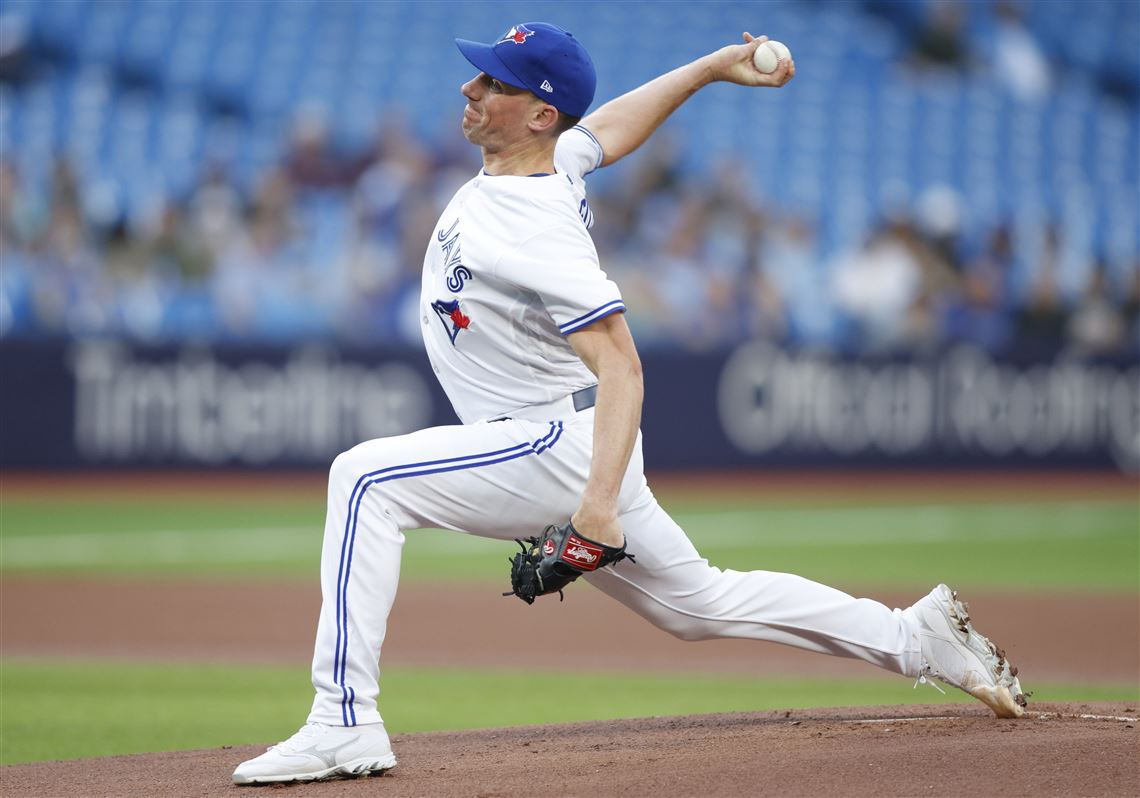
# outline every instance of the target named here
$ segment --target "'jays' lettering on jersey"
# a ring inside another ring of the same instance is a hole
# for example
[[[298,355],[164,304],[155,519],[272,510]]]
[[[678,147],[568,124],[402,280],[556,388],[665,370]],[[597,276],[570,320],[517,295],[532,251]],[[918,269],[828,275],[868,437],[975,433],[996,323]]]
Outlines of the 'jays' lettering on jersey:
[[[425,257],[420,304],[423,337],[432,366],[460,418],[466,423],[505,416],[522,407],[549,402],[597,382],[564,337],[614,312],[625,310],[619,288],[603,273],[588,228],[593,223],[583,177],[599,166],[604,154],[589,130],[578,126],[560,136],[555,153],[555,174],[537,176],[492,176],[480,173],[460,189],[440,217]]]

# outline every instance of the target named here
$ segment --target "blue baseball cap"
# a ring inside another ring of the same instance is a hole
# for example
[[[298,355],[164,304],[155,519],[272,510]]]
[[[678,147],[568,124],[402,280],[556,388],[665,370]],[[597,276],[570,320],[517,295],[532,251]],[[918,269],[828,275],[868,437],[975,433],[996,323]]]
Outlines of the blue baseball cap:
[[[576,117],[582,117],[592,102],[596,86],[596,72],[593,62],[585,49],[572,34],[557,26],[547,23],[536,22],[515,25],[495,43],[490,45],[462,39],[454,40],[465,58],[479,70],[504,83],[528,90],[563,113]]]

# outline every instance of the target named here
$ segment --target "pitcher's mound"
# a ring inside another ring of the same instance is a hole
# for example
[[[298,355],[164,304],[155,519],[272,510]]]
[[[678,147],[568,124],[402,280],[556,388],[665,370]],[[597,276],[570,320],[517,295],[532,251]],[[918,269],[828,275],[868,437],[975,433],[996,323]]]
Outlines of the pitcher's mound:
[[[1025,719],[996,720],[982,708],[963,705],[822,709],[705,715],[393,736],[398,768],[378,777],[279,787],[235,787],[229,777],[236,763],[260,753],[264,745],[9,766],[0,770],[0,793],[6,796],[222,796],[252,798],[259,796],[435,796],[636,796],[869,795],[1140,795],[1140,763],[1134,704],[1035,704]]]

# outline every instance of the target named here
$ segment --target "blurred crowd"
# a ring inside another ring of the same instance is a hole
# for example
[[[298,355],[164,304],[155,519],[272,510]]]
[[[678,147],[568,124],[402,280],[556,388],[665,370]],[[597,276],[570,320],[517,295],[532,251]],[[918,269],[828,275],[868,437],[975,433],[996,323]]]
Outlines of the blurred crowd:
[[[238,180],[224,161],[208,162],[194,187],[180,196],[156,195],[125,209],[79,177],[66,159],[57,160],[47,180],[23,175],[9,154],[0,153],[0,336],[124,336],[141,341],[289,341],[322,339],[373,346],[419,346],[417,301],[424,248],[439,214],[455,189],[478,170],[478,153],[454,130],[437,141],[424,141],[390,109],[371,147],[348,153],[337,147],[325,118],[305,111],[298,115],[283,156],[251,184]],[[705,171],[682,168],[681,145],[664,134],[622,168],[621,178],[596,184],[590,194],[596,222],[593,232],[603,266],[624,291],[630,323],[642,346],[714,350],[757,336],[792,346],[860,353],[919,352],[965,342],[996,352],[1055,352],[1068,348],[1091,354],[1136,354],[1140,335],[1140,259],[1109,263],[1086,242],[1067,240],[1063,219],[994,218],[982,226],[963,224],[962,197],[950,186],[930,186],[915,202],[890,209],[860,240],[832,240],[812,212],[762,199],[779,193],[752,184],[746,162],[729,157]],[[927,7],[871,1],[866,8],[900,27],[913,45],[905,64],[915,72],[974,69],[977,55],[964,41],[961,3],[939,3]],[[1051,67],[1039,44],[1027,32],[1016,5],[999,2],[988,67],[1018,101],[1040,99],[1050,92]]]
[[[320,338],[370,345],[418,345],[416,304],[425,242],[451,192],[478,169],[477,154],[458,137],[429,146],[392,121],[369,152],[344,156],[331,147],[320,119],[302,119],[280,164],[244,192],[219,163],[209,167],[188,197],[157,199],[137,213],[107,218],[98,212],[98,197],[84,196],[66,160],[57,162],[49,185],[28,185],[7,159],[0,164],[0,327],[8,336],[124,335],[139,340],[281,341]],[[590,196],[597,221],[593,231],[603,266],[624,290],[631,325],[642,345],[711,350],[756,336],[791,345],[855,352],[915,352],[964,341],[994,352],[1035,350],[1046,354],[1070,346],[1087,353],[1133,352],[1140,337],[1140,261],[1121,273],[1095,261],[1075,271],[1089,275],[1086,285],[1066,291],[1058,278],[1064,258],[1096,257],[1067,247],[1058,224],[1027,232],[999,219],[979,236],[959,229],[952,190],[930,191],[915,207],[884,219],[862,240],[824,252],[815,219],[758,202],[739,165],[728,159],[709,175],[682,174],[667,138],[661,139],[623,177]]]

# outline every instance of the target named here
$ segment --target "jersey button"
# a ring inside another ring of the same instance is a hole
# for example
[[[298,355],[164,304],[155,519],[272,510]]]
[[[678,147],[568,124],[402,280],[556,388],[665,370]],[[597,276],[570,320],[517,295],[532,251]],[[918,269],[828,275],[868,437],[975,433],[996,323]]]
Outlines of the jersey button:
[[[429,324],[428,323],[428,317],[429,316],[426,315],[422,316],[422,323],[425,325]]]

